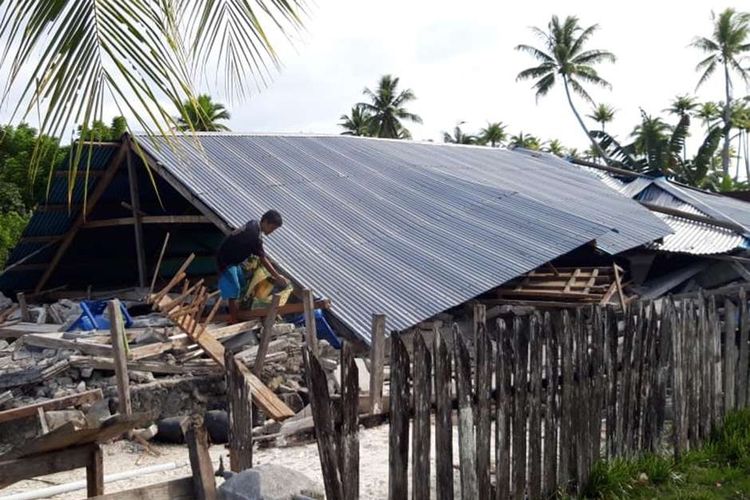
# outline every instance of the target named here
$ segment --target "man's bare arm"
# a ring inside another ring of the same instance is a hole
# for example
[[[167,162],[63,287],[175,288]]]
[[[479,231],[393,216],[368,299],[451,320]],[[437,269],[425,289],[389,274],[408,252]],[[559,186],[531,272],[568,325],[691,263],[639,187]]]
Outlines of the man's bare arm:
[[[279,281],[288,282],[288,280],[277,271],[267,256],[262,256],[264,257],[260,257],[261,262],[271,275],[275,281]]]

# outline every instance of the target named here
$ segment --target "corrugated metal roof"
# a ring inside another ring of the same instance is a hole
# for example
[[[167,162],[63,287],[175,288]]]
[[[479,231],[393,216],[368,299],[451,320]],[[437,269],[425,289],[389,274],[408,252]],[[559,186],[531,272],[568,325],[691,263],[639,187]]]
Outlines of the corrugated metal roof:
[[[659,242],[652,242],[646,246],[658,250],[670,252],[688,253],[698,255],[720,254],[729,252],[738,248],[744,248],[746,244],[745,238],[730,229],[723,228],[666,214],[656,212],[655,215],[659,217],[673,229],[675,233],[665,237]]]
[[[142,144],[165,169],[232,228],[275,207],[286,219],[285,227],[268,238],[269,253],[299,282],[334,300],[334,314],[365,340],[369,339],[371,313],[386,313],[389,329],[405,329],[595,239],[608,251],[618,252],[667,235],[670,229],[643,207],[624,197],[618,197],[589,174],[570,164],[504,150],[337,136],[285,136],[225,134],[201,134],[199,147],[191,136],[178,138],[183,147],[174,153],[162,139],[155,144],[143,139]]]

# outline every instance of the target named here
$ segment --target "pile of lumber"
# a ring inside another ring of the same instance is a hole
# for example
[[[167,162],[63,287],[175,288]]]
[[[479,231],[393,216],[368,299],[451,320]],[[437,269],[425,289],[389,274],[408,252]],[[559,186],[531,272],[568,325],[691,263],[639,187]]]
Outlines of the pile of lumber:
[[[627,299],[623,293],[624,284],[622,283],[623,271],[617,264],[607,267],[555,267],[549,264],[518,277],[495,290],[499,299],[534,302],[556,301],[567,303],[581,303],[606,304],[611,302],[620,303],[625,303]]]

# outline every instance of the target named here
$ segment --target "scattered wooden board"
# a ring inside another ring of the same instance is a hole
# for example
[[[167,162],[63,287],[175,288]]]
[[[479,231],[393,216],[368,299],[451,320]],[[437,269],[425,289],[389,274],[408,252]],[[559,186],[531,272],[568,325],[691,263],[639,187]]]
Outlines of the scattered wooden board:
[[[38,403],[2,411],[0,411],[0,423],[9,421],[34,415],[37,413],[37,409],[41,408],[46,411],[60,410],[70,407],[94,402],[103,398],[101,389],[95,389],[77,394],[49,400]]]

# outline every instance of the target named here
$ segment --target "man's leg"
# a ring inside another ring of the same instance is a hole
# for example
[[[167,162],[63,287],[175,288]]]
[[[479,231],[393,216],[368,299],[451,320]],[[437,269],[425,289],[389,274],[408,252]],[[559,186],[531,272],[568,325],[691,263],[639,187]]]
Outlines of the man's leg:
[[[237,299],[228,299],[228,306],[230,319],[229,324],[235,324],[239,322],[239,318],[238,316],[239,310],[238,303]]]
[[[219,279],[219,286],[221,298],[227,300],[230,318],[230,324],[236,324],[239,320],[238,316],[239,308],[238,301],[241,291],[241,287],[239,279],[241,271],[237,266],[231,266],[224,270]]]

